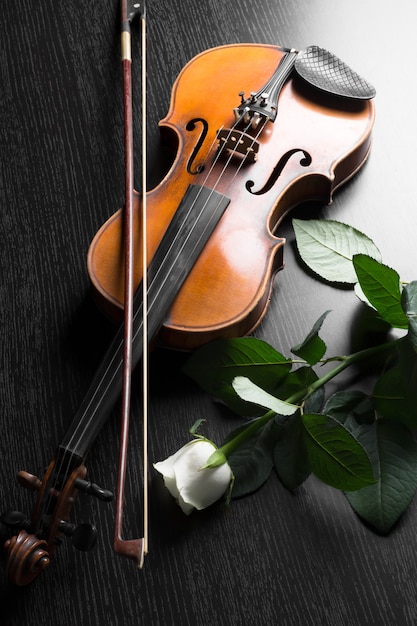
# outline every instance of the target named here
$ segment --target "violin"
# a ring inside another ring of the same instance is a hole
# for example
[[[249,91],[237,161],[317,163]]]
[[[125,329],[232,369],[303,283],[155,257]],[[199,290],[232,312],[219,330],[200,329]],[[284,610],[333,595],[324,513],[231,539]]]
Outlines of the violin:
[[[341,62],[332,55],[313,46],[302,54],[275,46],[246,44],[225,46],[204,52],[192,60],[181,72],[174,85],[168,115],[160,124],[164,139],[175,149],[176,157],[171,169],[159,185],[147,193],[148,213],[148,256],[153,259],[167,229],[180,233],[181,226],[178,208],[185,213],[186,230],[205,212],[212,213],[215,205],[227,205],[212,236],[208,240],[181,288],[173,287],[175,300],[159,322],[158,342],[169,348],[192,349],[217,338],[241,336],[252,332],[266,312],[275,273],[283,266],[283,240],[275,235],[279,223],[292,207],[313,199],[328,204],[334,191],[351,177],[365,161],[370,149],[374,117],[373,88],[355,74],[356,88],[351,88],[352,73],[345,65],[340,75]],[[88,270],[98,303],[107,314],[117,319],[123,303],[123,262],[120,256],[122,232],[122,210],[108,220],[93,239],[88,255]],[[164,268],[155,276],[156,288],[166,292],[172,283],[167,273],[176,259],[169,259],[164,248]],[[138,261],[135,271],[135,285],[140,283],[143,269]],[[137,222],[135,247],[140,248],[140,226]],[[159,258],[150,265],[152,275],[161,262]],[[139,216],[140,195],[135,193],[136,212]],[[347,88],[344,94],[342,87],[345,81]]]
[[[135,251],[132,350],[134,367],[141,360],[144,348],[143,325],[147,318],[147,342],[175,349],[192,350],[214,339],[242,336],[253,332],[266,313],[276,272],[283,268],[284,239],[276,235],[281,221],[292,208],[309,200],[329,204],[335,191],[361,168],[370,152],[374,119],[373,87],[333,54],[315,45],[299,51],[274,45],[240,44],[223,46],[202,52],[184,67],[173,86],[169,111],[160,124],[162,139],[176,154],[170,169],[157,186],[141,195],[132,189],[133,237]],[[80,491],[110,502],[113,494],[86,479],[85,459],[121,392],[123,357],[123,327],[122,323],[42,480],[24,471],[18,473],[18,483],[38,494],[30,521],[21,512],[9,511],[0,518],[12,531],[5,545],[8,580],[22,586],[34,580],[49,563],[64,534],[72,536],[74,546],[87,551],[95,542],[95,529],[87,525],[75,526],[69,519],[75,498]],[[123,313],[125,285],[123,208],[119,210],[100,229],[89,247],[87,265],[95,297],[104,313],[119,321]],[[145,245],[141,235],[144,218],[140,212],[146,197],[146,257],[141,254]],[[141,286],[146,276],[146,312]],[[144,258],[150,260],[144,273]]]

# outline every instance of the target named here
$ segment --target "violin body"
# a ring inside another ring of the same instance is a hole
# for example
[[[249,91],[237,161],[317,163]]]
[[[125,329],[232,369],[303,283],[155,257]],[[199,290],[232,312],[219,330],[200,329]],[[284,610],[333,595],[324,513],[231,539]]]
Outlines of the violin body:
[[[306,83],[295,73],[287,79],[280,92],[276,119],[267,123],[261,132],[251,130],[246,133],[256,140],[257,152],[255,159],[248,159],[240,154],[219,156],[220,128],[231,129],[235,123],[234,111],[242,95],[257,92],[266,84],[288,51],[269,45],[238,44],[219,47],[203,52],[187,64],[174,83],[168,115],[159,123],[163,136],[176,150],[176,157],[170,170],[158,186],[147,192],[148,258],[152,258],[189,185],[196,184],[216,189],[230,199],[229,205],[174,301],[158,335],[161,345],[178,349],[193,349],[212,339],[246,335],[259,324],[267,309],[275,273],[283,267],[283,240],[275,235],[279,223],[291,208],[306,201],[331,202],[334,191],[351,177],[364,163],[370,150],[374,111],[373,100],[353,100],[326,93]],[[98,302],[106,313],[118,319],[123,306],[124,278],[122,211],[118,210],[102,227],[92,242],[88,256],[88,270]],[[140,243],[140,195],[135,192],[137,255],[135,278],[137,286],[142,278]]]

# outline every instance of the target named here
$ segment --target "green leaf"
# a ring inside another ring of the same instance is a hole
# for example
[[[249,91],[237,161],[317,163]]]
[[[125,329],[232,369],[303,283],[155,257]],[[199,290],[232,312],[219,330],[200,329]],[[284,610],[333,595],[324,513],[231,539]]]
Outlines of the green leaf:
[[[355,437],[341,424],[330,416],[319,414],[309,414],[303,416],[307,453],[311,471],[321,480],[333,487],[347,491],[353,491],[374,482],[371,463],[367,454]]]
[[[321,277],[330,282],[355,284],[357,280],[352,260],[354,255],[361,253],[366,254],[380,260],[381,254],[371,239],[359,231],[348,225],[333,220],[299,220],[293,219],[293,225],[299,254],[308,267]]]
[[[410,504],[417,487],[417,445],[414,441],[412,434],[406,427],[388,420],[379,420],[372,425],[361,425],[360,440],[365,447],[372,459],[376,480],[375,484],[356,491],[345,494],[349,502],[357,514],[378,531],[383,534],[388,533],[397,520]]]
[[[344,424],[353,418],[358,423],[372,423],[375,418],[375,408],[372,399],[367,395],[361,391],[357,390],[335,392],[325,404],[324,413]]]
[[[290,372],[280,385],[276,391],[276,395],[281,399],[287,399],[297,393],[308,390],[312,383],[318,380],[318,377],[314,370],[309,366],[302,366]],[[319,412],[323,404],[324,394],[324,387],[320,387],[319,389],[306,399],[304,406],[304,412]]]
[[[232,386],[233,379],[240,375],[249,378],[255,383],[271,393],[276,389],[282,379],[286,377],[292,366],[291,362],[267,343],[252,337],[238,339],[220,340],[207,344],[193,353],[184,366],[184,372],[202,387],[206,391],[221,400],[237,413],[246,416],[260,415],[263,411],[256,405],[251,404],[239,398]]]
[[[320,387],[307,398],[304,404],[304,413],[319,413],[323,406],[325,395],[325,390],[324,386]]]
[[[270,394],[247,378],[239,376],[232,381],[232,385],[239,397],[246,401],[260,406],[267,409],[274,411],[278,414],[286,416],[294,414],[299,408],[298,406],[281,400],[278,398]]]
[[[374,402],[376,409],[381,416],[402,422],[410,428],[417,428],[417,354],[413,348],[408,336],[400,342],[398,352],[398,362],[390,369],[383,373],[374,386],[373,395]]]
[[[329,312],[327,310],[315,323],[312,329],[302,343],[290,349],[293,353],[306,361],[310,366],[314,365],[322,358],[326,351],[326,343],[320,338],[318,334],[325,319]]]
[[[302,366],[295,369],[288,374],[285,379],[281,381],[279,388],[277,390],[277,394],[281,399],[285,399],[308,388],[308,387],[319,378],[310,366]]]
[[[402,299],[401,303],[404,311],[408,319],[408,333],[412,344],[415,351],[417,351],[417,281],[413,281],[406,285],[402,293]]]
[[[249,439],[239,446],[236,451],[229,455],[228,462],[231,468],[235,478],[231,496],[234,498],[241,497],[253,492],[262,486],[269,476],[273,467],[272,453],[274,440],[271,436],[271,421],[265,427],[256,432],[254,436]],[[232,434],[230,438],[234,438]]]
[[[304,436],[304,429],[301,414],[297,414],[281,423],[276,419],[272,428],[276,431],[278,435],[273,454],[274,464],[277,473],[282,483],[287,489],[294,490],[306,480],[310,473]]]
[[[410,427],[417,427],[417,417],[415,409],[409,401],[407,397],[407,392],[400,369],[396,367],[384,373],[378,380],[375,385],[373,394],[376,409],[381,416],[402,422]]]
[[[396,271],[366,255],[360,254],[354,256],[353,261],[354,267],[362,290],[370,304],[376,309],[381,318],[396,328],[407,328],[408,324],[407,317],[404,312],[401,305],[401,290],[400,277]]]

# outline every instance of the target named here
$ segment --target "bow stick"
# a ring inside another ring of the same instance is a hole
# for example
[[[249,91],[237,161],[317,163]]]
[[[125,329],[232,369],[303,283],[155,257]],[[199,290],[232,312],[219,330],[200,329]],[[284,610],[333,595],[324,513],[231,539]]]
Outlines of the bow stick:
[[[148,532],[147,435],[147,301],[147,289],[146,270],[147,266],[146,223],[146,29],[144,0],[130,2],[121,0],[121,55],[123,71],[123,93],[125,156],[125,199],[124,216],[125,274],[124,319],[123,382],[121,408],[120,443],[115,513],[114,550],[120,555],[128,556],[136,561],[139,567],[143,566],[144,557],[147,552]],[[132,360],[134,277],[133,206],[134,172],[132,107],[132,83],[131,24],[136,17],[140,17],[142,26],[142,79],[142,207],[141,216],[142,220],[143,306],[143,468],[144,477],[143,498],[143,538],[127,540],[122,538],[124,496],[126,472],[130,414]]]

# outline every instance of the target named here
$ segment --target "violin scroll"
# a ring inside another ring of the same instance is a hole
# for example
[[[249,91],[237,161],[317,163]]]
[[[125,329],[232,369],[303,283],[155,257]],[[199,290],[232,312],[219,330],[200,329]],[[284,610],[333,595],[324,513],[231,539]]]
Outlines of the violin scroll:
[[[7,555],[7,561],[6,574],[9,582],[18,586],[23,586],[28,584],[34,580],[37,576],[49,566],[50,562],[50,558],[46,541],[38,538],[32,534],[28,534],[25,530],[21,530],[17,536],[14,536],[5,542],[5,548]]]
[[[93,495],[102,501],[109,502],[112,498],[112,493],[85,479],[87,471],[84,465],[78,465],[72,469],[65,468],[62,462],[52,461],[42,481],[37,477],[24,471],[18,472],[17,481],[24,487],[38,494],[31,521],[24,514],[17,511],[7,511],[1,515],[0,521],[12,530],[15,534],[5,542],[4,547],[6,555],[6,574],[9,582],[18,586],[23,586],[31,582],[48,567],[56,548],[60,545],[63,536],[70,537],[74,546],[79,550],[86,551],[94,547],[97,539],[97,530],[93,525],[84,523],[77,525],[67,521],[78,492],[81,491],[89,495]]]

